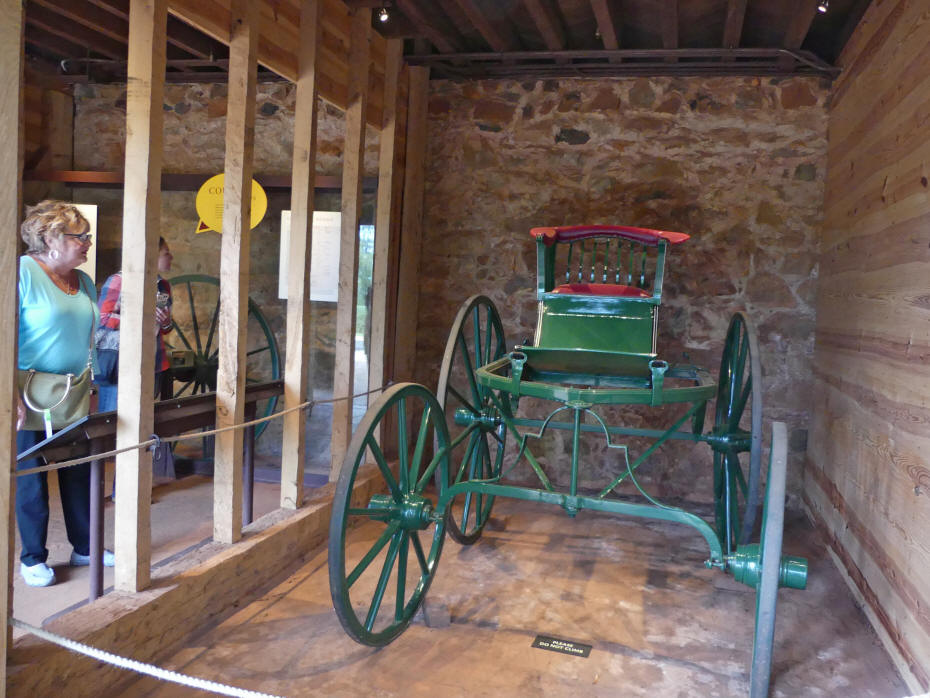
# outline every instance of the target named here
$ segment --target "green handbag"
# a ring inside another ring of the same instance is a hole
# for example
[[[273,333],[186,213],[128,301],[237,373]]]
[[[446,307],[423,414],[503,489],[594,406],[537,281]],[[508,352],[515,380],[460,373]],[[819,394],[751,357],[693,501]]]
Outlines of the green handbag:
[[[47,435],[51,437],[51,430],[65,427],[86,416],[89,412],[90,389],[92,381],[91,368],[87,367],[82,373],[76,376],[70,373],[65,375],[43,372],[33,369],[17,371],[18,383],[27,411],[24,430],[45,430]]]

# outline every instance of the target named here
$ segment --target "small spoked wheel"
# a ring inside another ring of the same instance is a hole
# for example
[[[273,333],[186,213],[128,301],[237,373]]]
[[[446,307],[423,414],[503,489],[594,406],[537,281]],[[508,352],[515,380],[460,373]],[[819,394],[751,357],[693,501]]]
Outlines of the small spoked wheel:
[[[714,445],[714,493],[716,530],[726,554],[732,553],[738,545],[749,541],[756,525],[760,502],[759,497],[762,451],[762,372],[756,332],[745,313],[739,312],[732,317],[727,334],[720,369],[713,434],[716,438]]]
[[[334,495],[329,538],[329,571],[331,595],[336,613],[347,634],[363,645],[384,646],[398,636],[407,626],[421,604],[435,574],[443,543],[445,516],[434,508],[448,478],[448,433],[440,406],[429,390],[419,384],[405,383],[392,386],[369,408],[350,442]],[[391,460],[379,445],[377,436],[389,428],[396,429],[398,458]],[[348,529],[358,526],[357,533],[347,536]]]
[[[458,312],[451,328],[441,366],[437,397],[443,409],[452,439],[463,438],[450,455],[450,484],[495,478],[500,475],[506,441],[506,430],[490,389],[478,384],[474,370],[503,356],[507,350],[499,313],[491,300],[479,294],[466,300]],[[462,544],[471,544],[478,540],[489,518],[493,504],[493,496],[469,492],[454,498],[447,510],[447,526],[450,536]]]

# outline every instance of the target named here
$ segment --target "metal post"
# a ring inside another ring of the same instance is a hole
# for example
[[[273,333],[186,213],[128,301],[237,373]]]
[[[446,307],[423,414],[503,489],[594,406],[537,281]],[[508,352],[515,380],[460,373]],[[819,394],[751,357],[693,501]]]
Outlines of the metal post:
[[[255,426],[250,426],[245,429],[243,443],[243,525],[249,525],[253,520],[254,482],[254,462]],[[257,403],[253,402],[246,406],[245,415],[246,421],[252,421],[255,417]]]
[[[96,459],[90,463],[90,534],[89,601],[93,602],[103,594],[103,566],[104,534],[104,460]],[[97,439],[93,439],[90,445],[91,455],[101,452],[101,442]]]

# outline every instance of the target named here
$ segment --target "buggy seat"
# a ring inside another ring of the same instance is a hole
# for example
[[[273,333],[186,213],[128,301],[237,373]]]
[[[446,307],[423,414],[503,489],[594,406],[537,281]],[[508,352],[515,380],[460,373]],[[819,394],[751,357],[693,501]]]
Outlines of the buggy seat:
[[[539,302],[538,320],[533,346],[519,348],[527,353],[529,366],[547,374],[558,374],[560,364],[565,364],[565,373],[577,375],[579,367],[590,366],[599,375],[609,375],[613,366],[617,373],[634,376],[649,376],[649,362],[656,358],[657,309],[661,302],[665,258],[668,246],[686,241],[690,236],[683,233],[616,225],[536,227],[530,231],[537,243],[537,295]]]

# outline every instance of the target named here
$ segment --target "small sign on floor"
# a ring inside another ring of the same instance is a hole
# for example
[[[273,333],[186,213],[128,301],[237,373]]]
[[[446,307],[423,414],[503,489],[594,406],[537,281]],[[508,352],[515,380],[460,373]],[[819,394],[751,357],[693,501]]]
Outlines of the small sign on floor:
[[[556,638],[542,635],[537,635],[532,643],[532,647],[587,658],[590,654],[592,647],[591,645]]]

